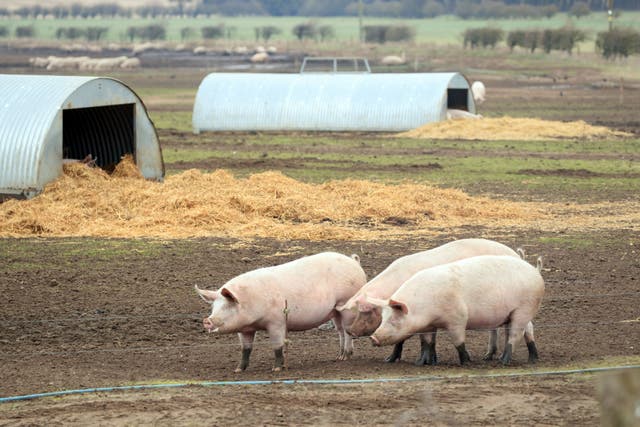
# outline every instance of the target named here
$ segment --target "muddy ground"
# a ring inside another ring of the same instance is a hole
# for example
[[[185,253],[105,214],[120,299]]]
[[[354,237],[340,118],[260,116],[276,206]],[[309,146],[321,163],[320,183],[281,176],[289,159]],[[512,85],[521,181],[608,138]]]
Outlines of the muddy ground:
[[[264,332],[257,337],[249,368],[242,374],[232,373],[240,357],[237,337],[205,334],[200,321],[209,309],[194,293],[193,284],[210,289],[245,271],[325,250],[359,254],[368,277],[373,277],[397,257],[464,237],[486,237],[525,249],[530,262],[543,255],[547,290],[542,309],[535,321],[540,361],[534,368],[539,371],[640,364],[640,228],[598,229],[569,234],[501,229],[469,228],[437,236],[389,241],[328,242],[220,239],[144,240],[60,238],[0,239],[0,397],[73,389],[139,384],[231,380],[330,379],[412,379],[404,382],[191,387],[96,393],[0,404],[0,425],[334,425],[338,424],[457,425],[600,425],[596,374],[500,377],[485,377],[490,373],[531,373],[524,345],[518,346],[511,367],[481,360],[487,337],[486,331],[470,331],[467,339],[473,363],[460,369],[455,350],[444,333],[439,338],[439,366],[418,368],[411,363],[418,353],[418,340],[408,341],[402,363],[386,364],[382,360],[390,348],[373,348],[367,339],[358,339],[353,360],[336,362],[338,343],[336,331],[319,329],[291,334],[287,371],[272,374],[273,355]],[[558,120],[582,120],[640,134],[637,82],[629,82],[622,104],[617,86],[591,70],[569,70],[567,83],[561,68],[527,81],[484,75],[494,95],[483,107],[491,114],[525,115],[528,109]],[[216,138],[169,130],[159,131],[164,150],[199,143],[203,149],[216,149]],[[199,164],[171,164],[174,169],[219,167],[286,170],[296,164],[266,159],[263,164],[212,161]],[[638,194],[594,194],[588,200],[633,200]],[[563,194],[544,195],[544,200],[555,201],[571,198],[571,187]],[[472,193],[501,193],[500,188],[465,188]],[[150,102],[151,111],[171,109],[169,104]],[[520,201],[532,196],[525,192],[503,195]],[[310,145],[302,150],[303,157],[323,148]],[[135,87],[145,79],[132,74],[129,81]],[[222,138],[238,138],[237,149],[243,149],[242,136],[227,135]],[[625,153],[629,161],[638,162],[638,153]],[[191,74],[196,85],[205,71]],[[450,150],[437,155],[452,156],[460,154]],[[339,137],[359,138],[356,133]],[[465,151],[464,155],[484,155]]]
[[[67,239],[6,239],[1,241],[0,293],[3,297],[0,343],[1,396],[70,389],[135,384],[215,380],[392,378],[441,375],[481,375],[490,372],[529,372],[525,345],[518,346],[511,368],[481,360],[487,333],[472,330],[467,341],[474,361],[462,370],[457,364],[457,354],[444,333],[439,340],[439,367],[416,367],[412,363],[418,352],[417,339],[407,344],[402,363],[388,364],[381,361],[390,348],[373,348],[367,339],[357,339],[354,359],[336,363],[338,341],[335,331],[318,329],[291,335],[287,372],[271,373],[273,357],[264,333],[258,336],[249,369],[243,374],[233,374],[239,355],[237,337],[206,334],[200,325],[209,308],[194,294],[193,284],[212,289],[241,272],[324,250],[359,253],[368,276],[373,276],[396,257],[443,243],[453,238],[483,235],[526,250],[530,261],[543,254],[547,293],[535,326],[541,358],[535,369],[544,370],[627,364],[640,357],[638,310],[640,298],[640,231],[630,230],[571,236],[542,235],[534,230],[520,235],[476,229],[452,236],[384,242],[324,242],[257,240],[248,242],[214,239],[147,241]],[[490,424],[598,425],[595,376],[549,376],[541,377],[454,379],[383,384],[234,386],[107,393],[4,404],[0,406],[0,424],[83,424],[94,420],[108,424],[278,424],[393,423]]]

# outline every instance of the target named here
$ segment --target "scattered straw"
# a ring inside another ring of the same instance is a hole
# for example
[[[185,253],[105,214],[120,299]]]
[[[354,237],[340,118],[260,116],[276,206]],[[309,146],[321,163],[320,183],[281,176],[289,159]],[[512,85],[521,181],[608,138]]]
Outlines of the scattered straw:
[[[131,154],[126,154],[122,159],[116,166],[112,174],[113,177],[120,178],[129,178],[144,179],[143,175],[138,168]]]
[[[517,203],[472,197],[461,191],[444,189],[412,183],[389,185],[357,180],[333,181],[322,184],[302,183],[277,172],[265,172],[241,180],[222,170],[207,174],[194,169],[169,177],[162,183],[137,179],[139,173],[131,173],[130,167],[136,168],[131,159],[125,159],[111,176],[98,169],[79,164],[66,165],[62,176],[46,187],[42,194],[30,200],[10,200],[0,205],[0,236],[44,235],[49,236],[162,237],[216,236],[296,238],[315,239],[364,239],[392,233],[502,221],[524,221],[542,215]]]
[[[68,236],[177,238],[203,236],[251,238],[256,237],[270,237],[282,239],[339,240],[373,239],[406,235],[446,233],[458,227],[475,226],[515,229],[524,227],[551,230],[565,230],[568,226],[593,227],[607,226],[624,227],[640,221],[640,214],[636,204],[594,207],[523,203],[470,196],[461,191],[407,182],[395,186],[357,180],[332,181],[322,184],[302,183],[277,172],[264,172],[240,180],[222,169],[208,174],[194,169],[169,177],[162,183],[138,179],[138,173],[107,174],[101,170],[80,164],[64,166],[64,174],[45,188],[42,194],[30,200],[10,200],[0,204],[0,236]],[[602,212],[605,221],[592,215],[595,209]]]
[[[401,137],[428,139],[453,139],[476,140],[544,140],[567,139],[590,139],[633,136],[631,134],[619,131],[615,131],[603,126],[592,126],[583,121],[565,122],[526,118],[501,117],[503,118],[483,118],[476,120],[457,119],[431,123],[409,131],[395,135]]]

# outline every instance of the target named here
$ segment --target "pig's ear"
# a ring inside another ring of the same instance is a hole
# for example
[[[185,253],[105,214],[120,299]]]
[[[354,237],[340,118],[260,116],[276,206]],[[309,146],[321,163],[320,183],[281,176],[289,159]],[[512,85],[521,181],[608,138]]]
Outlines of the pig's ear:
[[[388,300],[386,300],[370,297],[366,295],[364,295],[364,300],[368,303],[378,307],[382,307],[388,305]]]
[[[231,301],[237,304],[238,302],[237,298],[235,296],[229,289],[225,288],[224,287],[221,291],[221,295]]]
[[[353,311],[355,308],[356,303],[357,299],[357,295],[356,295],[351,298],[344,304],[340,306],[335,306],[336,310],[341,312],[345,310]]]
[[[408,314],[408,310],[407,306],[403,303],[393,300],[389,300],[389,301],[388,305],[394,309],[396,310],[400,310],[404,315]]]
[[[195,285],[195,289],[199,296],[205,301],[209,303],[213,303],[213,302],[218,296],[218,295],[217,291],[204,290],[200,289],[199,289],[197,285]]]

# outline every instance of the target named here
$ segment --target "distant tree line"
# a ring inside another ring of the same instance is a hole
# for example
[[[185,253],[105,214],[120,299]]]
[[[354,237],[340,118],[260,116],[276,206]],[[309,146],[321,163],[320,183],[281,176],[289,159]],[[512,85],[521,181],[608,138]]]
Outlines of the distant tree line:
[[[103,27],[94,26],[90,27],[83,28],[75,27],[61,27],[57,28],[56,33],[56,39],[66,39],[73,40],[81,38],[85,38],[89,41],[97,41],[102,40],[109,30],[109,27]]]
[[[586,34],[584,31],[568,26],[555,29],[533,30],[516,30],[509,32],[506,38],[507,44],[511,50],[518,46],[526,49],[533,53],[538,48],[543,49],[545,53],[549,53],[553,50],[563,51],[571,54],[578,43],[586,40]],[[464,33],[464,47],[476,48],[480,47],[485,48],[489,47],[494,48],[498,43],[504,39],[504,31],[497,28],[486,27],[486,28],[467,29]]]
[[[210,15],[214,14],[228,16],[252,15],[291,16],[354,16],[358,14],[360,3],[356,0],[171,0],[171,4],[167,6],[152,4],[136,7],[123,6],[113,2],[106,2],[90,5],[84,5],[79,3],[51,6],[43,5],[25,6],[13,9],[0,6],[0,16],[15,16],[25,18],[48,16],[60,18],[131,17],[189,16]],[[560,11],[581,13],[606,10],[607,0],[362,0],[364,15],[369,16],[409,18],[426,18],[447,14],[451,14],[466,18],[485,18],[548,17]],[[623,10],[639,10],[640,6],[639,0],[615,0],[615,8]]]
[[[131,26],[127,28],[126,33],[126,37],[132,42],[137,39],[149,41],[164,40],[166,39],[166,29],[164,25],[156,24],[151,24],[146,26]]]
[[[463,43],[465,48],[494,48],[504,40],[512,52],[517,47],[525,49],[533,54],[538,48],[549,54],[552,50],[563,51],[571,54],[578,43],[587,40],[587,32],[568,26],[555,29],[538,29],[514,30],[507,33],[505,38],[505,33],[502,29],[490,27],[478,28],[469,28],[463,34]],[[595,42],[596,51],[609,60],[621,57],[626,57],[636,54],[640,54],[640,32],[629,28],[614,28],[613,30],[598,33]]]

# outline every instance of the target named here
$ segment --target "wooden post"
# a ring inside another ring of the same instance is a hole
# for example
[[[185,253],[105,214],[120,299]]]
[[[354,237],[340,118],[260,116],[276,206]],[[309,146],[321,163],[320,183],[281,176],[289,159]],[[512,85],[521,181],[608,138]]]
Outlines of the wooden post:
[[[601,425],[604,427],[634,427],[640,425],[640,369],[625,369],[625,370],[602,375],[599,380],[598,389],[598,396],[601,408]]]
[[[622,105],[624,104],[624,78],[622,77],[620,78],[619,93],[619,104]]]

